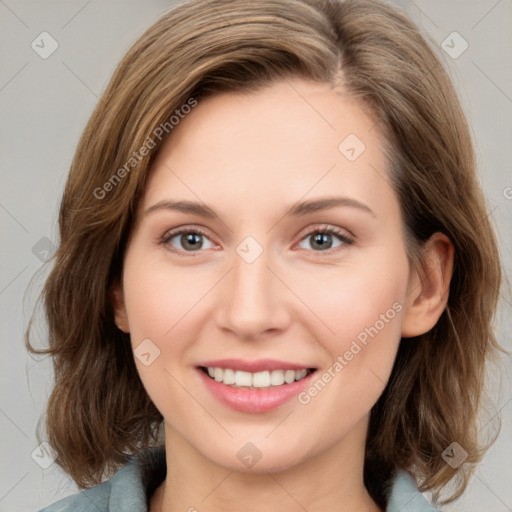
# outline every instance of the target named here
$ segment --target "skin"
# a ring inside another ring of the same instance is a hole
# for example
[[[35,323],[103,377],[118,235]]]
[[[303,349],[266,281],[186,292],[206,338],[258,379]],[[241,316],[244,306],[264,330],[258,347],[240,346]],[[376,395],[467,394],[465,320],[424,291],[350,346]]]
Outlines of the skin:
[[[135,358],[141,380],[164,419],[167,466],[167,477],[151,498],[150,511],[206,510],[210,512],[238,510],[379,511],[363,485],[364,449],[370,410],[386,386],[401,337],[412,337],[432,329],[446,305],[454,251],[446,236],[437,233],[427,244],[419,274],[409,268],[398,199],[387,180],[383,141],[371,117],[341,89],[297,79],[277,82],[250,94],[224,93],[204,100],[175,128],[153,164],[125,255],[122,283],[115,290],[116,324],[130,334],[133,348],[149,337],[161,353],[148,367]],[[360,332],[372,325],[396,303],[402,308],[306,406],[293,399],[268,413],[252,414],[233,411],[217,401],[200,381],[195,368],[202,360],[235,357],[244,359],[275,358],[317,368],[318,377],[343,355]],[[283,215],[295,202],[340,195],[364,203],[372,212],[344,205],[291,218]],[[163,208],[144,214],[145,210],[163,200],[193,200],[210,206],[218,216],[210,218]],[[191,249],[184,235],[159,244],[164,235],[176,227],[202,228],[207,234]],[[348,134],[356,134],[367,148],[353,163],[337,149]],[[264,252],[249,264],[235,250],[247,236],[253,237]],[[249,469],[236,456],[247,442],[254,443],[263,457]],[[342,234],[354,238],[351,245],[332,235],[320,249],[313,233],[327,227],[338,227]]]

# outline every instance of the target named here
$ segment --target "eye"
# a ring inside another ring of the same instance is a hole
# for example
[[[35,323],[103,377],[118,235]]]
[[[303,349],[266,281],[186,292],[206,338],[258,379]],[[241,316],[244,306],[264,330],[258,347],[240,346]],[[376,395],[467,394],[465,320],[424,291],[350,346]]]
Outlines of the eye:
[[[354,244],[354,239],[345,232],[338,228],[326,226],[311,230],[302,238],[301,242],[304,241],[310,242],[310,247],[316,252],[324,252],[344,246],[348,246]],[[340,242],[338,245],[334,245],[336,238]]]
[[[190,228],[183,228],[165,233],[160,242],[165,245],[170,246],[171,250],[187,252],[196,252],[202,249],[211,249],[213,245],[204,232],[197,228],[192,229]],[[205,238],[208,241],[205,245]]]
[[[160,243],[169,247],[171,251],[189,253],[198,252],[202,249],[212,249],[214,245],[205,232],[198,228],[178,228],[178,229],[167,232],[161,238]],[[316,252],[325,252],[345,246],[353,245],[354,239],[344,231],[338,228],[327,226],[320,227],[310,229],[302,239],[299,245],[305,241],[308,242],[310,247],[302,247],[300,248],[312,249]],[[338,244],[335,243],[337,238]]]

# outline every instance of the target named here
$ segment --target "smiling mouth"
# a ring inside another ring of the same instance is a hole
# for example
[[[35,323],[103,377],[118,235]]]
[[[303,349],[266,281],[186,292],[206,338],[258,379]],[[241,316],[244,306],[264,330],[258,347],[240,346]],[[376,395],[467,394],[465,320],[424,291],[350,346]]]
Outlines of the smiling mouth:
[[[267,389],[281,386],[285,386],[302,380],[317,370],[314,368],[295,370],[281,370],[279,369],[270,371],[250,372],[225,368],[200,366],[199,369],[205,373],[211,379],[224,384],[233,388],[252,389]]]

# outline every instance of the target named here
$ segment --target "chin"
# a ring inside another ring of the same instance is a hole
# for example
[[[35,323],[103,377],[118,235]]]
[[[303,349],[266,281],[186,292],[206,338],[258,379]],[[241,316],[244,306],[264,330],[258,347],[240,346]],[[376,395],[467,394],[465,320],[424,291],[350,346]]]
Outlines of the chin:
[[[283,450],[283,443],[270,443],[264,439],[260,441],[256,440],[243,442],[232,442],[229,446],[219,447],[219,451],[212,453],[207,453],[203,452],[203,456],[207,457],[214,464],[235,472],[251,474],[268,473],[274,473],[285,471],[298,465],[307,458],[307,453],[298,453],[296,445],[287,447]]]

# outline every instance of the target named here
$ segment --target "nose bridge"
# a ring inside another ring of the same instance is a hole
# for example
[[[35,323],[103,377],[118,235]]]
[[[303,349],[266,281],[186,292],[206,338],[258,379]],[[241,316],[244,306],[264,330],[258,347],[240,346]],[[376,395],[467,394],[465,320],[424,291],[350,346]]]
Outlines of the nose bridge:
[[[233,261],[234,267],[227,280],[223,289],[223,296],[218,305],[220,309],[220,323],[224,328],[228,328],[243,337],[256,337],[269,329],[283,328],[286,318],[284,297],[280,295],[285,293],[283,286],[268,267],[272,266],[270,251],[267,250],[252,237],[248,237],[237,246]]]
[[[250,248],[246,255],[240,255],[241,249],[238,248],[236,257],[234,263],[234,267],[232,275],[232,283],[234,295],[240,300],[247,296],[252,297],[252,303],[265,298],[270,299],[269,278],[272,275],[268,268],[269,264],[268,251],[265,251],[258,255],[250,254],[254,251]]]

